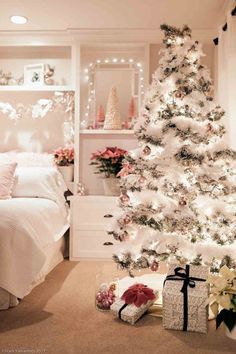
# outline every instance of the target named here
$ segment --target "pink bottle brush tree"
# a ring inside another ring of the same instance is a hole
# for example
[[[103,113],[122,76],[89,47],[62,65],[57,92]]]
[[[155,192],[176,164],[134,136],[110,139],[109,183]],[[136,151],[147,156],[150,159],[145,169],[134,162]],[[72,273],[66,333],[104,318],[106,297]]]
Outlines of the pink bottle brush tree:
[[[128,114],[128,118],[131,119],[135,118],[137,115],[136,104],[135,99],[132,95],[132,97],[129,104]]]
[[[103,106],[100,104],[97,111],[96,122],[97,128],[102,128],[104,124],[105,116],[105,114]]]
[[[131,129],[133,126],[133,121],[135,117],[136,119],[137,113],[135,98],[132,96],[129,104],[128,111],[128,117],[125,122],[125,129]]]

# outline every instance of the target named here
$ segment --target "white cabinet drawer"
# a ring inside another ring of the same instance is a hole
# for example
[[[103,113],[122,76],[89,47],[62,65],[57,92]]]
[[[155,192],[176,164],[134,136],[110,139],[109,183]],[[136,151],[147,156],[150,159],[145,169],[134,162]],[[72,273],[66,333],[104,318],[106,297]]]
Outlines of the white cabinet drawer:
[[[107,235],[105,231],[96,231],[72,230],[73,241],[71,245],[70,255],[72,260],[74,259],[91,258],[100,258],[111,259],[113,254],[116,252],[117,247],[120,243],[114,240],[112,236]]]
[[[100,199],[100,198],[86,198],[81,198],[81,201],[78,197],[73,205],[73,228],[76,230],[105,230],[106,226],[113,220],[113,216],[119,211],[117,204],[117,198],[109,197]]]

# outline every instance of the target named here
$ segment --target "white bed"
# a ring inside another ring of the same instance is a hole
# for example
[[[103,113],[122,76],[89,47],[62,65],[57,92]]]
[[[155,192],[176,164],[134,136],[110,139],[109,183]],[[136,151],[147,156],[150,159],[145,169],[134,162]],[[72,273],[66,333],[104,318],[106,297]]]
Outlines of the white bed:
[[[61,237],[58,241],[51,244],[44,248],[44,252],[46,257],[45,265],[41,270],[37,277],[30,285],[31,290],[38,285],[44,281],[47,274],[51,272],[59,263],[63,261],[65,253],[67,252],[66,245],[65,237]],[[5,310],[11,307],[16,307],[19,303],[19,298],[6,290],[0,287],[0,310]]]
[[[13,198],[6,200],[0,200],[0,309],[6,309],[9,307],[17,305],[18,301],[28,294],[33,288],[44,280],[46,275],[60,262],[63,260],[63,254],[65,247],[65,241],[63,236],[69,227],[69,220],[68,211],[63,194],[66,188],[59,174],[56,169],[37,168],[33,168],[31,173],[30,168],[18,169],[18,175],[17,185],[13,193]]]

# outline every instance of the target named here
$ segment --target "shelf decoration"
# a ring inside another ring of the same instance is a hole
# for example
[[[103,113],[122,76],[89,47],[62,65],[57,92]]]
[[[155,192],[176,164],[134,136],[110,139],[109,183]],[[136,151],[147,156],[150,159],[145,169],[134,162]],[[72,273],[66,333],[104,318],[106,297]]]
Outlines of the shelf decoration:
[[[137,98],[137,103],[138,107],[140,107],[142,100],[144,96],[144,81],[142,63],[136,61],[132,58],[127,59],[121,58],[107,58],[103,60],[99,59],[95,60],[95,62],[91,62],[85,70],[84,69],[85,74],[84,78],[88,83],[88,97],[86,106],[85,115],[84,119],[82,119],[81,124],[81,129],[93,129],[93,125],[95,125],[90,123],[93,122],[95,114],[94,110],[95,110],[94,106],[95,98],[95,90],[94,73],[97,67],[103,69],[107,67],[107,66],[112,67],[124,68],[129,69],[134,69],[134,74],[137,79],[137,89],[138,93]]]
[[[47,85],[55,85],[55,79],[54,81],[53,77],[55,73],[55,67],[53,67],[48,64],[46,66],[45,64],[44,73],[44,83]]]
[[[127,129],[132,129],[134,124],[134,120],[137,116],[137,110],[135,100],[135,99],[132,95],[132,97],[129,104],[128,111],[128,117],[124,123],[124,128]]]
[[[64,147],[59,147],[58,149],[54,150],[54,159],[57,166],[62,175],[65,182],[71,182],[73,181],[74,167],[74,147],[72,146],[66,146]]]
[[[127,151],[116,147],[106,147],[103,151],[99,151],[99,150],[94,153],[92,153],[90,165],[94,165],[96,169],[94,173],[97,174],[101,174],[105,176],[103,180],[104,194],[107,195],[119,195],[120,191],[119,184],[119,173],[122,168],[122,164],[126,154],[127,154]]]
[[[110,130],[117,129],[121,129],[121,119],[119,107],[119,103],[116,88],[114,87],[113,86],[110,90],[107,103],[106,114],[104,124],[104,129]]]
[[[58,92],[60,91],[54,93],[54,95],[49,99],[40,99],[34,104],[28,105],[26,106],[21,103],[17,104],[14,108],[9,102],[0,102],[0,112],[7,115],[12,121],[13,119],[16,123],[19,119],[23,119],[24,116],[28,116],[30,115],[33,119],[37,119],[44,118],[49,112],[53,112],[62,111],[66,113],[66,121],[71,121],[74,114],[74,91],[68,91]]]
[[[105,114],[103,106],[100,104],[98,108],[98,109],[96,117],[95,125],[95,129],[99,129],[103,128],[105,118]]]
[[[72,144],[74,139],[74,91],[68,91],[58,92],[60,91],[54,93],[52,97],[48,99],[40,99],[34,104],[29,105],[25,106],[24,104],[20,103],[13,107],[10,103],[6,102],[0,102],[0,112],[8,116],[15,124],[19,121],[29,116],[33,119],[41,119],[45,117],[49,112],[65,112],[65,119],[63,125],[63,130],[64,140],[65,144]]]
[[[25,65],[24,68],[24,84],[30,86],[42,86],[44,83],[44,64],[40,64],[35,64]]]
[[[23,83],[23,77],[21,77],[17,79],[14,78],[11,72],[4,73],[3,70],[0,70],[0,86],[7,86],[22,85]]]

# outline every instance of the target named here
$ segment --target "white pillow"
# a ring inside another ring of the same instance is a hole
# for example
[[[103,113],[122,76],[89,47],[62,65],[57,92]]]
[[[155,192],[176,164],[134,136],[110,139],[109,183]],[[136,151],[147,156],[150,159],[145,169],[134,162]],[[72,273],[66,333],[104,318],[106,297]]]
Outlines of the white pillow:
[[[10,152],[0,153],[0,163],[10,163],[17,162],[18,166],[21,167],[51,167],[55,166],[54,155],[52,154],[44,153],[24,152],[8,151]]]
[[[14,184],[15,172],[17,164],[16,163],[12,163],[10,164],[0,164],[0,199],[7,199],[11,198],[12,191],[13,185]]]
[[[25,197],[50,199],[58,203],[65,201],[64,197],[64,193],[67,189],[62,177],[56,168],[50,167],[17,167],[15,174],[15,181],[12,193],[12,197]]]

